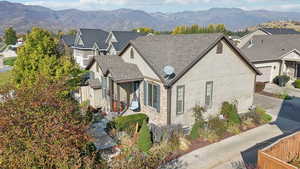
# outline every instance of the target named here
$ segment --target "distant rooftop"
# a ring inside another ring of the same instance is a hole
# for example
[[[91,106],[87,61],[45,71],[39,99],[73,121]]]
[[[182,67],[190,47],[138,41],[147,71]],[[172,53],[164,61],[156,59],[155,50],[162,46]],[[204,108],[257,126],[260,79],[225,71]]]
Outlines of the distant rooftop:
[[[285,28],[258,28],[261,30],[271,35],[275,35],[286,34],[300,34],[300,32],[297,31],[293,29]]]

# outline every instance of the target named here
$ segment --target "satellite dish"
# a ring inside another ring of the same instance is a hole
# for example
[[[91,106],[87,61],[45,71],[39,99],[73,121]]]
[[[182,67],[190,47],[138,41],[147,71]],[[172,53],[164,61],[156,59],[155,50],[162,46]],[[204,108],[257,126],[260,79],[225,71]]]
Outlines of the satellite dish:
[[[168,65],[164,67],[163,70],[163,71],[165,75],[166,78],[167,76],[167,78],[175,74],[175,70],[174,67],[173,67],[169,65]]]

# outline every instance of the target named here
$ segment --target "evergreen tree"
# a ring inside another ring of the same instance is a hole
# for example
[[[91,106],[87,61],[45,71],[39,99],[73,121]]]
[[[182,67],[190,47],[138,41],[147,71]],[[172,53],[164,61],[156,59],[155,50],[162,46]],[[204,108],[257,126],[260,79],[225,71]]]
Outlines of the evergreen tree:
[[[151,136],[150,131],[147,125],[147,123],[144,119],[142,126],[140,130],[139,135],[137,142],[138,147],[141,151],[146,152],[150,151],[149,150],[152,146]]]
[[[17,37],[16,32],[12,27],[10,27],[6,29],[5,32],[4,38],[6,46],[7,45],[15,45],[17,41]]]

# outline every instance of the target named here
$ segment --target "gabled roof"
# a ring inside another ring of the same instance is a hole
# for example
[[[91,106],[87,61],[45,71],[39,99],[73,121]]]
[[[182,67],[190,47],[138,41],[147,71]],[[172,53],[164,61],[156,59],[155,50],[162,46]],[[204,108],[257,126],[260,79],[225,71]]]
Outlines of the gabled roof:
[[[111,33],[113,34],[117,41],[118,42],[114,42],[112,43],[113,47],[117,50],[115,51],[121,51],[125,46],[126,48],[126,46],[130,40],[134,40],[139,37],[144,36],[145,36],[147,35],[143,33],[139,33],[132,31],[112,31]]]
[[[297,31],[293,29],[285,28],[259,28],[259,30],[261,30],[270,35],[290,34],[300,34],[300,32]]]
[[[240,51],[237,47],[231,43],[229,39],[222,34],[193,34],[189,35],[164,35],[150,36],[140,37],[133,41],[131,41],[127,48],[132,45],[158,76],[165,85],[166,86],[171,86],[187,72],[191,68],[209,52],[220,40],[224,39],[251,68],[258,74],[260,73],[248,60]],[[175,72],[175,77],[170,80],[165,80],[163,70],[166,65],[174,66]],[[126,50],[124,48],[123,52]]]
[[[62,35],[61,39],[68,47],[69,45],[69,47],[74,45],[75,39],[76,36],[74,35]]]
[[[259,36],[254,36],[253,39],[253,44],[249,46],[250,45],[245,45],[241,50],[245,53],[252,62],[280,60],[282,56],[289,52],[293,50],[297,50],[300,51],[300,35],[273,35],[267,36],[261,35]]]
[[[97,55],[99,56],[95,56],[94,60],[92,62],[88,67],[87,69],[88,69],[96,62],[100,67],[100,68],[105,75],[107,75],[109,72],[112,76],[112,78],[115,82],[119,83],[120,82],[134,81],[139,80],[143,80],[143,76],[142,74],[136,65],[134,64],[124,62],[122,58],[120,56],[112,55]]]
[[[75,47],[80,48],[93,48],[94,43],[98,43],[97,44],[101,49],[105,49],[107,48],[107,44],[106,46],[105,41],[109,33],[103,30],[99,29],[86,29],[81,28],[80,30],[79,28],[79,35],[82,41],[83,41],[83,45],[81,45],[75,44]]]

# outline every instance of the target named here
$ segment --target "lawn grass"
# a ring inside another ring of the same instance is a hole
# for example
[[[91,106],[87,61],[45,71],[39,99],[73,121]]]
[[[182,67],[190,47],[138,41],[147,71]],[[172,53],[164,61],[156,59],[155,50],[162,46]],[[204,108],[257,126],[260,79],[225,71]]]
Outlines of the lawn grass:
[[[0,86],[4,85],[10,81],[11,79],[11,71],[7,71],[9,72],[0,72]]]
[[[17,58],[15,57],[11,57],[7,58],[4,58],[3,63],[5,64],[3,65],[14,66],[14,64]]]

